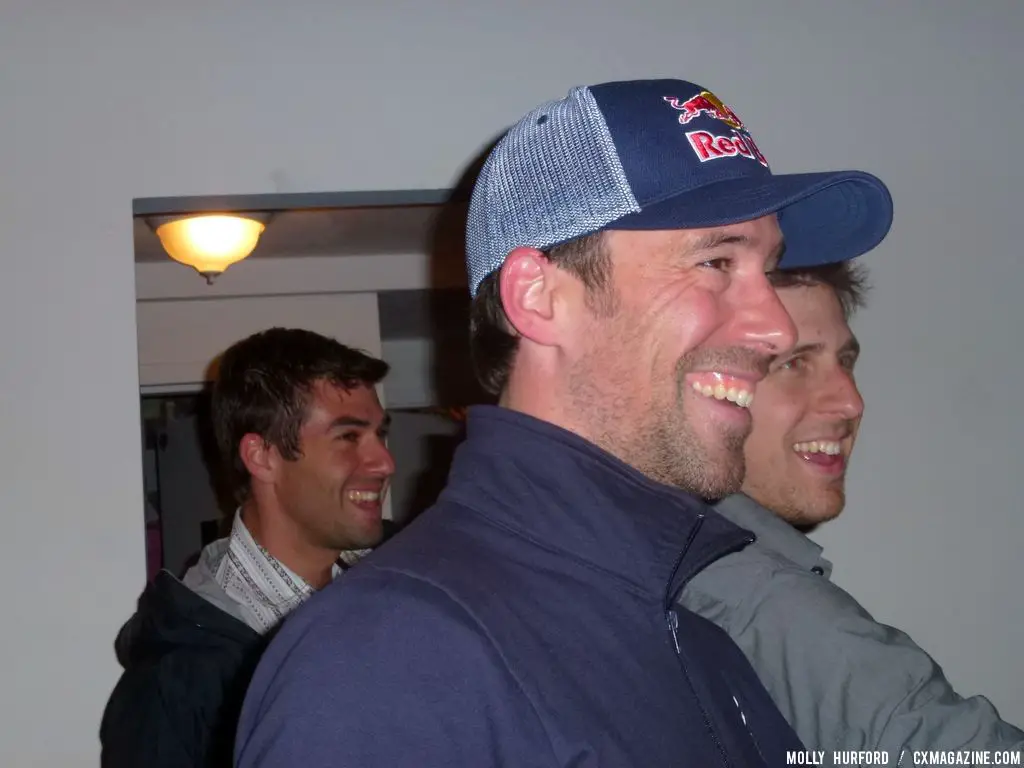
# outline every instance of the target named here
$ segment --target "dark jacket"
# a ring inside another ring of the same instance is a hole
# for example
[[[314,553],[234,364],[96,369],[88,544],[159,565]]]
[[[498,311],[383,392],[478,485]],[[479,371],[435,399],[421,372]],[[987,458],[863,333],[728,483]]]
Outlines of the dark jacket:
[[[230,545],[230,537],[210,543],[180,582],[167,571],[161,571],[140,597],[137,613],[120,630],[114,648],[124,671],[109,700],[101,728],[102,768],[133,766],[189,768],[230,767],[237,721],[246,687],[270,635],[262,637],[242,620],[240,606],[218,585],[215,574]],[[382,528],[384,542],[397,533],[400,526],[386,519]]]
[[[557,427],[499,407],[472,408],[467,439],[458,449],[447,486],[436,505],[343,580],[326,588],[293,614],[263,656],[247,695],[238,731],[237,764],[241,768],[324,766],[366,768],[405,766],[448,768],[591,766],[640,768],[786,765],[786,750],[803,749],[738,648],[714,624],[674,605],[685,582],[714,559],[745,545],[752,537],[688,495],[653,482],[591,444]]]
[[[223,768],[230,766],[237,718],[248,682],[267,640],[244,623],[195,593],[164,570],[157,575],[140,597],[137,612],[122,628],[115,643],[116,656],[125,670],[113,691],[104,714],[100,731],[103,768]]]

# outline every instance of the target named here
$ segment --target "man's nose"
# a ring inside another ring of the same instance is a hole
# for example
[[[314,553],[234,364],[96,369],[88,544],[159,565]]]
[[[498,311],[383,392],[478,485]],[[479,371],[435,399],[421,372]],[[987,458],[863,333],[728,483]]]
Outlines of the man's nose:
[[[852,374],[843,368],[837,368],[832,374],[828,383],[821,391],[822,397],[819,407],[822,412],[826,413],[835,414],[846,420],[858,419],[863,415],[864,403]]]
[[[738,318],[735,327],[745,345],[756,347],[766,354],[773,356],[781,356],[796,345],[797,332],[793,321],[767,277],[763,275],[746,291],[737,312]]]
[[[395,470],[395,464],[394,459],[384,440],[379,438],[374,441],[373,447],[369,448],[367,453],[364,457],[364,463],[367,469],[373,473],[388,477],[394,474]]]

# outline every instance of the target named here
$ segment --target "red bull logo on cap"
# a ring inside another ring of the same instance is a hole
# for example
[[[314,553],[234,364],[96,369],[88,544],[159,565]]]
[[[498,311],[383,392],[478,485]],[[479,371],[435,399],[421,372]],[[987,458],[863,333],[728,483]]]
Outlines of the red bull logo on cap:
[[[664,101],[674,109],[679,111],[678,122],[684,126],[702,115],[719,121],[732,129],[729,135],[718,135],[708,130],[693,130],[686,132],[687,141],[702,163],[721,158],[736,157],[743,157],[754,160],[768,169],[768,163],[736,113],[709,91],[704,90],[684,101],[672,96],[663,97]]]
[[[685,125],[702,114],[722,122],[734,129],[742,130],[744,126],[738,115],[711,92],[705,90],[682,102],[676,97],[665,96],[664,100],[675,109],[681,112],[678,118],[679,123]]]
[[[748,133],[734,130],[731,136],[717,136],[707,131],[691,131],[686,134],[688,141],[702,163],[721,158],[734,157],[739,156],[755,160],[765,167],[770,168],[768,162]]]

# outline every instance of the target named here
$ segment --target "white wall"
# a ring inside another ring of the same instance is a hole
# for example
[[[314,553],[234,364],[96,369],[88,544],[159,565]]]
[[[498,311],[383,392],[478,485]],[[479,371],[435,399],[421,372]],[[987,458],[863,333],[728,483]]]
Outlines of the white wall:
[[[136,316],[140,385],[148,387],[202,383],[208,379],[211,363],[232,344],[252,334],[274,326],[302,328],[323,334],[375,356],[382,355],[376,294],[370,293],[238,297],[200,300],[138,301]]]
[[[893,187],[898,216],[890,241],[871,258],[879,288],[859,327],[866,347],[862,379],[869,406],[847,515],[825,533],[839,578],[882,618],[899,622],[936,654],[961,689],[987,692],[1009,717],[1024,722],[1019,650],[1024,620],[1016,586],[1022,582],[1019,442],[1024,416],[1011,395],[1022,374],[1016,330],[1022,326],[1019,215],[1024,100],[1020,99],[1024,5],[1010,0],[825,3],[808,0],[759,0],[528,3],[466,2],[278,3],[145,4],[99,0],[81,4],[12,0],[0,25],[0,252],[5,270],[0,289],[3,364],[0,370],[0,508],[5,516],[0,555],[5,583],[16,583],[3,620],[0,761],[4,766],[96,765],[99,714],[118,672],[110,646],[116,629],[131,611],[144,571],[131,200],[143,196],[442,187],[452,182],[472,154],[527,109],[578,84],[616,78],[679,75],[710,85],[740,112],[777,170],[854,166],[881,173]]]

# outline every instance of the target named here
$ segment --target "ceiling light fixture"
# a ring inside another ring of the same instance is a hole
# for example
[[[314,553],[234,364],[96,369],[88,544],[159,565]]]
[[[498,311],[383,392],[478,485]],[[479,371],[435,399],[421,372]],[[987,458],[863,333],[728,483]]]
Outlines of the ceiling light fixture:
[[[218,213],[150,218],[146,220],[158,237],[164,249],[173,260],[193,268],[210,283],[229,267],[250,255],[255,248],[269,220],[269,213],[240,213]]]

